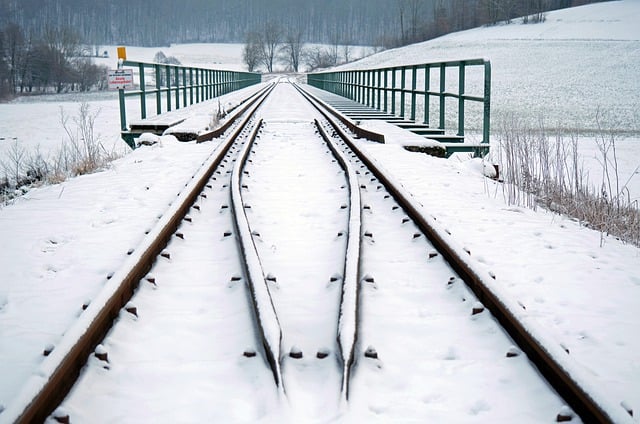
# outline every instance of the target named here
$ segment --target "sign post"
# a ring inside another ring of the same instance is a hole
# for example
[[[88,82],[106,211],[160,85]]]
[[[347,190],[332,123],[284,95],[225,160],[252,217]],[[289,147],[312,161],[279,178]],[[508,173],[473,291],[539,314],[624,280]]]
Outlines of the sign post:
[[[119,103],[120,111],[121,131],[127,131],[124,89],[131,88],[134,86],[133,79],[133,69],[123,69],[123,63],[126,58],[126,48],[121,46],[117,48],[118,58],[118,68],[114,70],[109,70],[108,77],[108,89],[118,89],[119,93]]]

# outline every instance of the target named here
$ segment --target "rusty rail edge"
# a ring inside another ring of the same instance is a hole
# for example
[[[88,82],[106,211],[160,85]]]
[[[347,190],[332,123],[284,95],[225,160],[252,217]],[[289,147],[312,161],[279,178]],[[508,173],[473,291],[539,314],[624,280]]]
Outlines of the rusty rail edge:
[[[322,104],[322,107],[341,122],[352,132],[358,137],[385,144],[385,139],[383,134],[377,133],[363,128],[357,125],[356,122],[346,116],[325,102],[321,100],[315,95],[306,90],[304,90],[297,84],[293,85],[308,98],[312,98],[317,102]],[[324,116],[327,118],[331,123],[331,121],[327,115]]]
[[[509,335],[551,385],[584,422],[613,423],[631,423],[635,422],[625,409],[608,398],[602,390],[581,377],[580,366],[572,360],[558,342],[547,336],[535,319],[526,315],[520,305],[506,296],[498,295],[501,291],[498,281],[476,262],[464,248],[436,222],[436,218],[427,214],[422,205],[413,198],[400,184],[396,184],[373,158],[357,147],[354,140],[335,124],[337,131],[342,132],[346,143],[375,175],[425,234],[431,242],[479,299],[490,311]],[[315,102],[316,106],[319,110],[326,105],[311,95]],[[327,112],[321,111],[328,120],[332,121]],[[309,94],[305,89],[298,87],[305,94]]]
[[[219,127],[207,132],[198,135],[195,142],[200,143],[211,140],[219,137],[227,131],[233,123],[253,105],[262,98],[260,97],[274,88],[275,83],[271,83],[255,93],[234,109],[235,113]]]
[[[64,399],[71,389],[91,353],[108,332],[122,307],[129,301],[142,278],[149,272],[156,258],[160,254],[237,137],[244,127],[242,123],[227,139],[217,146],[209,157],[177,196],[177,200],[167,210],[131,256],[113,276],[107,280],[105,286],[87,308],[65,333],[56,347],[27,381],[16,398],[0,415],[0,422],[25,423],[43,422]],[[264,91],[260,102],[252,101],[256,110],[269,92]],[[234,119],[241,116],[237,114]]]
[[[341,394],[343,403],[349,400],[349,382],[351,371],[354,361],[354,350],[358,339],[360,314],[359,302],[360,296],[360,254],[362,241],[361,232],[361,199],[358,178],[346,155],[340,151],[324,128],[316,118],[315,124],[326,143],[341,166],[345,171],[349,185],[350,194],[348,234],[344,269],[342,281],[342,292],[340,304],[340,313],[338,321],[337,339],[342,358],[343,376]]]
[[[241,175],[256,137],[263,124],[261,119],[255,126],[247,140],[242,147],[232,172],[230,187],[231,191],[231,206],[234,212],[234,225],[238,239],[239,246],[244,259],[243,265],[254,309],[255,316],[259,328],[260,336],[264,346],[266,358],[272,370],[275,382],[281,394],[285,394],[280,365],[280,359],[282,336],[281,328],[256,247],[253,239],[251,229],[247,217],[241,191]]]

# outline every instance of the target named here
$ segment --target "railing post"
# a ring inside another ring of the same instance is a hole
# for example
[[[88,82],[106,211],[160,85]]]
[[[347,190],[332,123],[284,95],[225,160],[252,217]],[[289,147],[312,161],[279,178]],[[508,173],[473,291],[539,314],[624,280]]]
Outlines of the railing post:
[[[366,70],[365,72],[364,70],[359,72],[360,76],[359,97],[359,101],[361,104],[365,104],[366,100]]]
[[[146,119],[146,88],[145,77],[144,64],[139,62],[139,71],[140,93],[140,104],[141,108],[140,111],[141,115],[141,119]]]
[[[187,104],[187,69],[185,68],[182,69],[183,89],[183,104],[186,108]]]
[[[392,83],[391,92],[391,114],[395,116],[396,106],[396,100],[395,102],[396,96],[396,68],[391,68],[390,70],[392,73],[392,78],[391,85]]]
[[[189,68],[189,90],[190,104],[194,104],[194,87],[195,83],[193,73],[193,68]]]
[[[194,85],[196,98],[195,102],[198,103],[200,102],[200,84],[201,70],[196,68],[195,73],[195,87]]]
[[[156,75],[156,114],[160,115],[162,110],[161,97],[161,72],[160,65],[156,64],[154,67]]]
[[[445,110],[446,100],[445,96],[446,86],[446,67],[443,62],[440,66],[440,91],[439,95],[440,99],[440,105],[439,110],[440,114],[439,119],[439,129],[445,129]]]
[[[401,74],[401,94],[400,115],[404,120],[405,114],[405,107],[406,75],[406,66],[405,68],[404,66],[400,68]]]
[[[491,65],[489,61],[484,61],[484,101],[483,132],[483,143],[490,143],[490,110],[491,88]]]
[[[171,111],[172,109],[171,96],[171,74],[169,65],[165,65],[166,81],[166,95],[167,111]]]
[[[417,70],[417,66],[413,65],[412,68],[411,101],[411,117],[410,115],[411,120],[415,121],[416,115],[416,86]]]
[[[370,71],[366,71],[366,106],[370,106],[371,96],[370,88],[371,86],[371,73]]]
[[[465,62],[461,61],[459,66],[458,101],[458,131],[457,135],[463,137],[464,135],[464,109],[465,81]]]
[[[377,88],[378,86],[377,95],[377,109],[380,110],[381,106],[381,93],[382,88],[381,81],[382,72],[381,70],[377,70]]]
[[[388,69],[383,69],[384,75],[384,106],[383,111],[387,113],[388,107]]]
[[[121,131],[126,131],[128,130],[126,121],[126,117],[125,98],[124,89],[119,89],[119,99],[120,117]]]
[[[175,76],[175,99],[176,109],[180,109],[180,81],[179,68],[175,67],[177,68],[174,68]],[[182,105],[185,106],[187,105]]]
[[[429,65],[425,65],[425,73],[424,80],[425,78],[424,89],[425,94],[424,105],[424,123],[428,126],[430,126],[430,93],[429,95],[430,87],[430,77],[431,79],[430,72],[431,68]]]
[[[358,86],[357,87],[358,79],[358,71],[353,71],[352,78],[352,90],[351,99],[355,101],[357,100]]]
[[[212,70],[210,71],[209,72],[209,88],[210,98],[215,98],[217,93],[215,91],[215,87],[216,71]],[[240,77],[240,73],[236,73],[236,78]],[[236,88],[240,88],[239,86]]]

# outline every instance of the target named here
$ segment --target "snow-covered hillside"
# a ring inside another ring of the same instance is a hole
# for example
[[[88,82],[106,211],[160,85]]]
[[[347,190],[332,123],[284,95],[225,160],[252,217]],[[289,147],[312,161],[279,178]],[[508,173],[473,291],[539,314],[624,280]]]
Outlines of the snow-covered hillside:
[[[386,51],[340,68],[347,69],[380,67],[481,57],[492,62],[492,121],[494,129],[503,115],[514,114],[534,125],[543,118],[547,127],[574,128],[582,132],[597,129],[596,112],[602,113],[604,127],[637,135],[640,131],[640,80],[637,76],[640,63],[640,0],[620,0],[549,12],[544,23],[523,25],[518,19],[509,24],[478,28],[453,34],[405,47]]]

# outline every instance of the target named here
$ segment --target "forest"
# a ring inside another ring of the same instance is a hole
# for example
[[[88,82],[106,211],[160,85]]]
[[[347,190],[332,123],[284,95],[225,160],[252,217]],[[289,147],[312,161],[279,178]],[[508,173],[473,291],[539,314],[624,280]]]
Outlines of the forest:
[[[325,0],[321,2],[312,0],[183,0],[178,3],[172,0],[113,0],[97,2],[93,0],[0,0],[0,100],[15,95],[35,92],[104,89],[106,70],[95,65],[91,57],[99,54],[100,45],[131,45],[157,47],[178,43],[203,42],[239,42],[245,44],[245,60],[250,70],[263,63],[266,70],[272,71],[276,52],[284,50],[288,57],[287,68],[297,70],[304,43],[322,43],[334,46],[333,55],[321,50],[306,51],[305,59],[309,68],[330,66],[337,63],[337,46],[362,45],[390,48],[426,40],[451,32],[484,25],[490,25],[522,16],[530,23],[545,21],[545,11],[596,2],[592,0]]]
[[[322,0],[184,0],[177,2],[170,0],[114,0],[97,2],[93,0],[0,0],[0,28],[10,23],[18,24],[27,34],[40,36],[51,26],[58,28],[67,27],[75,29],[86,44],[122,44],[144,46],[161,46],[173,43],[202,42],[243,42],[247,32],[273,21],[283,27],[301,29],[306,42],[330,42],[337,37],[353,44],[388,46],[392,44],[420,41],[448,32],[500,21],[520,16],[593,2],[588,0]]]

